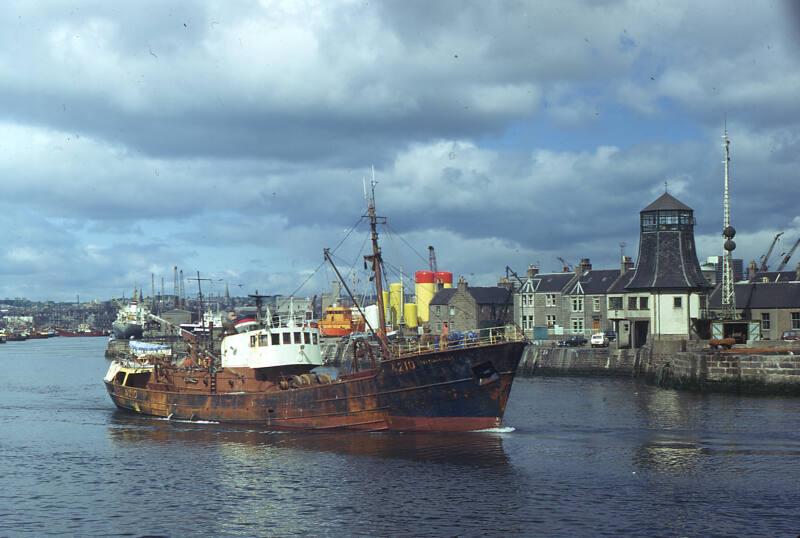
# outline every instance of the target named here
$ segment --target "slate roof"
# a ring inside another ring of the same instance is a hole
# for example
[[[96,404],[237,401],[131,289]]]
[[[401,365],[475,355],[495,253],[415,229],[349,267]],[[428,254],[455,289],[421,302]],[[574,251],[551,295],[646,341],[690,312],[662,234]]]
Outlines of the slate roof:
[[[611,285],[607,292],[609,294],[623,294],[627,292],[625,288],[632,278],[634,274],[634,270],[630,270],[625,273],[620,275]]]
[[[573,286],[570,293],[575,293],[578,283],[580,284],[584,294],[591,295],[604,294],[618,278],[620,274],[620,269],[612,269],[610,270],[591,270],[581,275],[578,281]]]
[[[800,309],[800,282],[755,283],[741,282],[734,285],[736,304],[736,309],[746,309],[795,308]],[[721,309],[721,284],[712,293],[709,299],[709,306],[713,309]]]
[[[645,212],[663,210],[679,210],[692,211],[692,209],[668,193],[666,192],[642,210],[640,212]]]
[[[703,275],[698,262],[692,230],[659,230],[657,231],[642,231],[640,235],[639,252],[633,277],[625,288],[630,291],[645,291],[653,289],[681,290],[704,289],[710,287]]]
[[[539,274],[533,279],[535,284],[535,291],[538,293],[554,293],[561,292],[577,274],[570,272],[563,272],[561,273],[545,273]]]
[[[503,287],[478,287],[468,286],[467,291],[475,300],[477,304],[481,305],[488,304],[498,304],[503,305],[513,302],[511,298],[513,293],[510,289]],[[447,305],[450,301],[457,291],[457,288],[447,288],[440,290],[435,294],[430,303],[432,305]]]

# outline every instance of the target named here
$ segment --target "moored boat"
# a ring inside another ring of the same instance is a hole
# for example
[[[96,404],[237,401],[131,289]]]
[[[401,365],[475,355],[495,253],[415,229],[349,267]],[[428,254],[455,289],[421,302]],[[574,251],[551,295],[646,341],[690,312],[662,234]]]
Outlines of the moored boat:
[[[68,337],[93,337],[108,336],[108,331],[99,330],[91,327],[87,324],[80,324],[76,330],[56,329],[57,336]]]
[[[365,329],[365,323],[363,319],[360,315],[354,315],[350,308],[334,304],[326,309],[322,319],[318,322],[322,335],[328,337],[337,337],[346,336],[355,332],[363,332]]]
[[[116,319],[112,322],[112,331],[115,338],[120,339],[141,338],[143,334],[148,310],[141,300],[137,298],[137,291],[134,289],[133,297],[129,303],[121,307],[118,311]]]
[[[183,358],[153,356],[112,362],[104,379],[111,400],[120,408],[141,414],[189,420],[257,423],[276,429],[332,430],[466,431],[500,427],[517,367],[527,342],[515,325],[478,330],[446,345],[418,342],[407,346],[391,345],[386,336],[382,293],[377,293],[379,322],[373,343],[365,339],[354,339],[354,369],[346,375],[332,375],[321,369],[320,329],[302,317],[277,318],[270,315],[256,317],[256,324],[232,330],[221,339],[219,358],[199,344],[206,338],[182,332],[191,342],[191,354]],[[376,290],[381,290],[381,254],[377,243],[376,218],[373,198],[368,206],[374,253],[366,258],[372,265]],[[371,365],[359,371],[358,365],[366,361]]]

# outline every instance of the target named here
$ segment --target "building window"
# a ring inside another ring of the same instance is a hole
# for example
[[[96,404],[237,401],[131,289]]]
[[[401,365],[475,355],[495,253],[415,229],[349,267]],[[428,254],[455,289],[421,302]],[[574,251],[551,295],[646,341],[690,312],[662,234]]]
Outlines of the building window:
[[[436,331],[437,333],[441,333],[442,328],[442,324],[441,322],[437,322],[436,325]]]
[[[623,297],[608,297],[608,310],[622,310],[623,306]]]
[[[682,297],[674,297],[674,308],[679,309],[683,308],[682,307]]]
[[[581,296],[576,296],[571,298],[572,306],[572,311],[575,312],[583,312],[583,297]]]
[[[600,297],[598,296],[594,296],[593,299],[593,312],[600,312],[601,308]]]
[[[641,297],[639,298],[640,308],[642,310],[647,310],[648,308],[648,297]]]
[[[452,316],[450,317],[455,316],[455,308],[454,306],[450,306],[449,309],[449,315]]]
[[[628,310],[636,310],[637,308],[637,297],[629,297],[628,300]]]
[[[769,331],[770,329],[770,314],[768,313],[762,313],[761,316],[761,327],[762,331]]]
[[[533,317],[532,315],[524,315],[522,316],[523,328],[524,330],[528,330],[533,329],[534,326]]]
[[[549,328],[553,328],[556,324],[556,316],[554,315],[547,315],[546,318],[547,327]]]
[[[436,316],[440,316],[441,314],[441,307],[438,305],[434,307],[434,312]]]
[[[573,333],[584,333],[584,322],[583,318],[579,317],[574,317],[576,318],[571,318],[571,328]]]
[[[793,312],[792,311],[791,316],[792,329],[800,329],[800,312]]]
[[[556,294],[546,294],[545,299],[546,297],[546,301],[545,306],[550,307],[552,307],[556,306]]]
[[[527,294],[527,293],[522,295],[522,306],[533,306],[534,303],[532,294]]]

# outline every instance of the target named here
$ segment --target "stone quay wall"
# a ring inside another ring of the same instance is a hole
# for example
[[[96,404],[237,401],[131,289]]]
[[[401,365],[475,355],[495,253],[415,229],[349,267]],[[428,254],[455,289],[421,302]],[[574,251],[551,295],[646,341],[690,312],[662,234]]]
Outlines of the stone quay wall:
[[[545,346],[529,345],[525,350],[518,369],[519,375],[564,376],[632,376],[635,369],[636,352],[632,350],[615,350],[609,351],[609,348],[565,348]]]
[[[711,350],[701,344],[675,341],[655,342],[638,350],[607,348],[557,348],[531,345],[526,348],[518,370],[518,376],[585,376],[636,377],[661,387],[718,392],[734,392],[756,394],[785,394],[800,395],[800,349],[785,345],[772,346],[768,349],[736,348],[732,350]]]

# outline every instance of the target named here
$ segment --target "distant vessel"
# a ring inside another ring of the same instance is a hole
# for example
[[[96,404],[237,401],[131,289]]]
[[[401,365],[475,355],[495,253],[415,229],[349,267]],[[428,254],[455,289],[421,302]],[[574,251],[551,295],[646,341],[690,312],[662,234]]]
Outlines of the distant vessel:
[[[260,295],[255,295],[257,306],[256,328],[249,325],[229,332],[221,339],[219,357],[199,344],[212,339],[212,335],[202,337],[182,331],[191,344],[190,355],[176,359],[156,355],[112,361],[103,382],[115,406],[140,414],[179,419],[259,424],[272,429],[328,430],[468,431],[500,427],[516,371],[527,341],[515,325],[483,329],[440,344],[422,341],[394,347],[387,339],[381,279],[382,255],[377,243],[376,218],[373,195],[368,206],[372,238],[372,254],[366,258],[372,266],[380,319],[375,334],[378,351],[365,338],[353,340],[354,370],[345,376],[321,371],[320,329],[303,316],[261,316]],[[372,365],[359,371],[359,360]],[[326,249],[325,258],[333,264]]]
[[[339,306],[334,304],[326,309],[323,317],[318,324],[322,335],[328,337],[339,337],[348,335],[354,332],[363,332],[365,329],[365,321],[358,315],[354,315],[351,309],[347,307]]]
[[[112,331],[115,338],[120,339],[141,338],[143,334],[144,329],[147,319],[148,310],[141,300],[137,300],[137,294],[135,289],[134,291],[133,298],[128,304],[120,308],[118,312],[115,320],[112,324]]]
[[[107,336],[109,332],[92,328],[87,323],[81,323],[75,331],[63,329],[57,329],[56,331],[60,337],[92,337]]]

